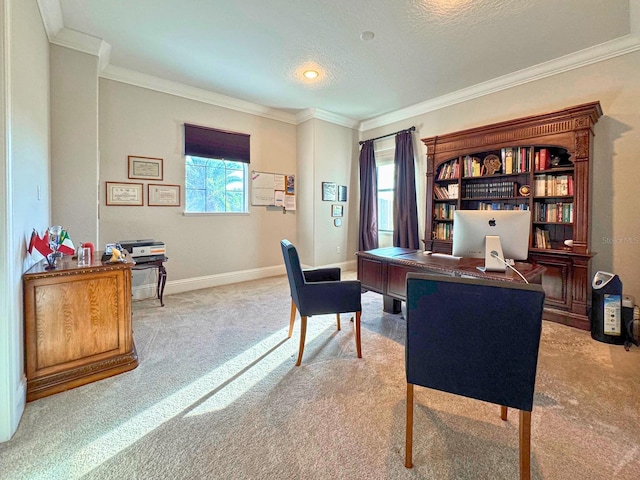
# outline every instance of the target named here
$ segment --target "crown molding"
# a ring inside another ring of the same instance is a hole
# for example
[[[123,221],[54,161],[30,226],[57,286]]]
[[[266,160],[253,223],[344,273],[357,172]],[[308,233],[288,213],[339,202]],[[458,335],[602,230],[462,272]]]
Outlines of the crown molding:
[[[107,65],[98,75],[103,78],[185,98],[238,111],[292,124],[296,124],[296,118],[294,114],[249,102],[187,85],[112,65]]]
[[[41,16],[46,33],[50,43],[60,30],[64,28],[62,12],[59,0],[37,0],[37,4],[40,11]]]
[[[365,131],[390,124],[477,98],[568,71],[640,50],[640,35],[628,35],[580,51],[509,74],[445,95],[402,109],[361,122],[359,127],[359,131]]]
[[[335,124],[353,129],[357,129],[359,125],[359,121],[337,114],[324,110],[316,108],[308,108],[303,110],[296,115],[296,119],[297,123],[302,123],[310,119],[317,119],[326,121]]]

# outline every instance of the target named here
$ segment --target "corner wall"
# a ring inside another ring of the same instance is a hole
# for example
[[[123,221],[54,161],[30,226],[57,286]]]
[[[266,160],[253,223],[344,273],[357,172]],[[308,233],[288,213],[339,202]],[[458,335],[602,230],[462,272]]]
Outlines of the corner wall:
[[[27,253],[27,244],[33,227],[41,233],[50,225],[49,177],[49,44],[35,0],[1,0],[0,5],[0,39],[3,62],[0,79],[0,101],[3,136],[0,158],[0,259],[0,442],[9,440],[17,428],[26,402],[26,381],[24,373],[22,275],[33,263]]]

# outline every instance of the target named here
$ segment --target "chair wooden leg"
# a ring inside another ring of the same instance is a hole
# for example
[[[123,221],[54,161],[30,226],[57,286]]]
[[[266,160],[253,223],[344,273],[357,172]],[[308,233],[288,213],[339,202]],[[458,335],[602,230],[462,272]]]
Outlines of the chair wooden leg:
[[[291,303],[290,326],[289,327],[288,338],[291,338],[292,336],[294,326],[294,322],[296,314],[296,307],[295,303],[292,298]]]
[[[531,450],[531,412],[520,410],[519,417],[519,456],[520,480],[530,480],[531,476],[530,468],[531,468],[530,462]]]
[[[507,419],[508,411],[508,407],[504,406],[501,406],[501,419],[504,421],[508,420]]]
[[[361,312],[356,312],[355,315],[355,332],[356,342],[357,356],[358,358],[362,358],[361,335]]]
[[[303,354],[304,349],[306,332],[307,322],[307,317],[302,315],[301,320],[301,330],[299,350],[298,357],[295,365],[300,366]]]
[[[336,314],[337,322],[337,330],[340,331],[341,329],[340,318],[340,314],[338,313]]]
[[[407,382],[406,399],[406,432],[405,455],[405,468],[412,468],[412,442],[413,420],[413,384]]]

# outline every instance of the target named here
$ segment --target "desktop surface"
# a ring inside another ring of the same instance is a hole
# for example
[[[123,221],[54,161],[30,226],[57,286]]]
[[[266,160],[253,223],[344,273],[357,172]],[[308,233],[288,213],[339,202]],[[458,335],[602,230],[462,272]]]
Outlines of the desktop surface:
[[[480,272],[477,267],[484,265],[484,259],[470,258],[451,258],[424,254],[422,250],[416,250],[398,247],[387,247],[366,251],[357,252],[357,274],[363,288],[382,294],[383,298],[383,311],[391,313],[399,313],[401,309],[400,301],[406,301],[406,275],[411,272],[424,273],[433,273],[450,276],[469,277],[506,282],[515,282],[522,283],[523,279],[516,273],[509,269],[505,272]],[[522,262],[515,262],[515,266],[529,283],[541,283],[545,268],[539,265]]]
[[[385,247],[372,250],[357,252],[358,258],[367,258],[383,260],[396,265],[402,265],[415,268],[411,271],[433,271],[452,276],[465,276],[495,280],[522,282],[521,278],[514,272],[509,269],[505,272],[482,272],[476,268],[484,266],[484,259],[463,257],[459,258],[424,254],[422,250],[417,250],[398,247]],[[540,283],[544,267],[534,264],[516,261],[514,267],[523,274],[529,283]]]

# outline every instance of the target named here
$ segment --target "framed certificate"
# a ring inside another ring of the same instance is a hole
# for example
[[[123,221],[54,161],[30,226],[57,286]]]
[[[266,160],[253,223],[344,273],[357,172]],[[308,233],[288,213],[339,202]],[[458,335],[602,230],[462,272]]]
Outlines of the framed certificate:
[[[132,156],[128,156],[128,178],[133,179],[163,180],[163,159],[161,158],[144,157]]]
[[[106,182],[106,206],[143,206],[143,183],[112,182]]]
[[[148,191],[147,202],[149,206],[180,206],[180,185],[179,185],[148,184]]]

